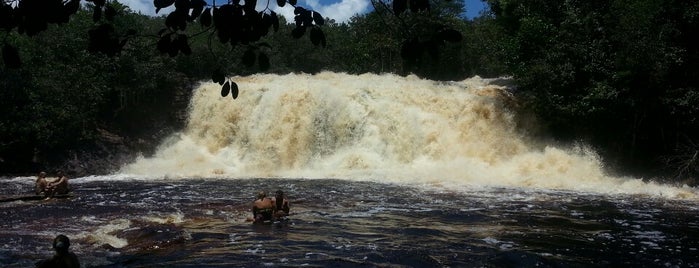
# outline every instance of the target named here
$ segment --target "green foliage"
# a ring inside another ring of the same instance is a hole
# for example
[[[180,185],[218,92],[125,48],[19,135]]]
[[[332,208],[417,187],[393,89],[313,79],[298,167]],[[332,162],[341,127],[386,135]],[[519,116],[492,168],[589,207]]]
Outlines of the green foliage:
[[[693,93],[697,88],[697,44],[692,37],[697,31],[697,3],[670,0],[660,1],[652,0],[580,1],[568,0],[550,1],[490,0],[496,22],[505,32],[503,60],[517,80],[524,97],[560,137],[571,139],[585,137],[605,150],[608,156],[631,165],[658,166],[658,156],[677,152],[680,137],[697,137],[697,125],[690,122],[699,115],[694,107],[699,105]]]

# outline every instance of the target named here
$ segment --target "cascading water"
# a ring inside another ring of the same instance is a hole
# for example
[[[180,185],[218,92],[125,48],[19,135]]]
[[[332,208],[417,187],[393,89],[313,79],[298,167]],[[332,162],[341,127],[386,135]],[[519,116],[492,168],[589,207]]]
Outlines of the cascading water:
[[[437,82],[410,76],[364,74],[360,76],[325,72],[318,74],[258,75],[234,78],[243,92],[237,100],[220,97],[220,85],[205,82],[196,91],[191,102],[190,115],[186,129],[165,142],[154,157],[139,159],[121,170],[126,174],[173,178],[208,178],[215,177],[238,178],[267,177],[294,178],[330,178],[433,185],[454,188],[489,186],[520,187],[613,193],[646,194],[683,197],[694,196],[692,190],[645,183],[637,179],[605,176],[600,160],[595,153],[583,146],[564,148],[543,145],[524,136],[517,130],[514,115],[506,106],[513,100],[505,88],[490,83],[489,79],[473,78],[457,82]]]

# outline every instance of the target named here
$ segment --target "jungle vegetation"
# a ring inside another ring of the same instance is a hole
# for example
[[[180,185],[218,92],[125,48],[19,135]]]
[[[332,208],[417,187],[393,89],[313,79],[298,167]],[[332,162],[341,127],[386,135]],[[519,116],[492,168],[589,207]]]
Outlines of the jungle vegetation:
[[[115,1],[94,0],[78,6],[75,1],[3,0],[0,12],[0,40],[3,60],[0,64],[0,174],[34,172],[38,163],[67,161],[72,150],[99,145],[107,133],[115,133],[117,138],[177,125],[191,88],[199,81],[212,80],[226,87],[226,97],[237,96],[235,82],[227,77],[263,72],[273,73],[334,71],[356,74],[367,72],[409,74],[436,80],[460,80],[477,75],[484,77],[512,76],[515,85],[512,89],[520,108],[534,113],[543,127],[540,131],[560,142],[586,142],[598,150],[607,163],[621,173],[694,184],[699,173],[699,41],[699,2],[675,0],[487,0],[490,11],[475,19],[465,19],[463,0],[371,0],[375,10],[342,23],[297,5],[295,1],[276,1],[296,6],[297,17],[290,21],[267,10],[251,10],[244,1],[230,1],[227,8],[209,6],[201,0],[154,0],[155,7],[176,6],[178,10],[155,17],[138,14]],[[22,5],[30,7],[49,2],[58,13],[22,13],[22,19],[10,20],[12,11]],[[246,27],[227,27],[232,20]],[[142,130],[143,125],[153,126],[149,131]]]

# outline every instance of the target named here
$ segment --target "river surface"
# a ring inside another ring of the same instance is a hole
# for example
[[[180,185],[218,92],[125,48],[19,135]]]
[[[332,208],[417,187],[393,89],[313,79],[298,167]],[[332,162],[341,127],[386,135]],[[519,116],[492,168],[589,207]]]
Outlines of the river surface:
[[[51,240],[60,233],[70,237],[84,267],[699,267],[699,191],[692,187],[655,183],[653,179],[610,175],[612,168],[585,143],[563,144],[549,141],[541,133],[534,138],[529,133],[539,133],[536,120],[515,112],[518,104],[512,89],[500,85],[503,79],[470,78],[463,81],[436,82],[409,76],[363,74],[355,75],[326,72],[317,74],[257,75],[233,78],[242,90],[236,100],[220,97],[221,85],[203,82],[195,91],[190,102],[186,128],[163,141],[156,154],[139,157],[111,175],[73,178],[74,198],[0,203],[0,267],[32,267],[35,262],[51,255]],[[292,204],[289,223],[257,226],[245,221],[257,191],[272,191],[285,190]],[[33,177],[0,178],[0,196],[31,192]]]
[[[635,195],[607,195],[562,191],[550,191],[512,188],[485,188],[456,192],[433,188],[381,183],[322,179],[211,179],[145,180],[111,176],[72,179],[74,198],[0,203],[0,264],[4,267],[32,267],[33,263],[51,255],[51,240],[59,233],[71,237],[72,249],[86,267],[428,267],[699,267],[699,210],[696,202]],[[250,203],[258,190],[276,191],[286,190],[292,206],[291,220],[284,224],[254,225],[244,220],[250,216]],[[21,194],[31,190],[33,177],[0,180],[0,195]]]

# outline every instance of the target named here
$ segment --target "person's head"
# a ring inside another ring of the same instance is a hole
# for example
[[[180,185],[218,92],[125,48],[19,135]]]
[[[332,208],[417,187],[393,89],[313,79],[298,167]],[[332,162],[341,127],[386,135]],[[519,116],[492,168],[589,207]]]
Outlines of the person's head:
[[[260,191],[259,193],[258,191],[257,197],[258,199],[262,199],[266,197],[266,193],[264,191]]]
[[[68,237],[64,235],[61,234],[56,237],[53,241],[53,248],[58,252],[67,252],[70,245],[70,241]]]
[[[47,175],[47,173],[43,171],[39,173],[38,176],[40,178],[45,178]]]
[[[56,173],[59,178],[63,176],[64,176],[64,172],[62,170],[58,170]]]
[[[276,198],[281,198],[279,199],[283,198],[284,194],[283,191],[279,190],[277,190],[276,193]]]

